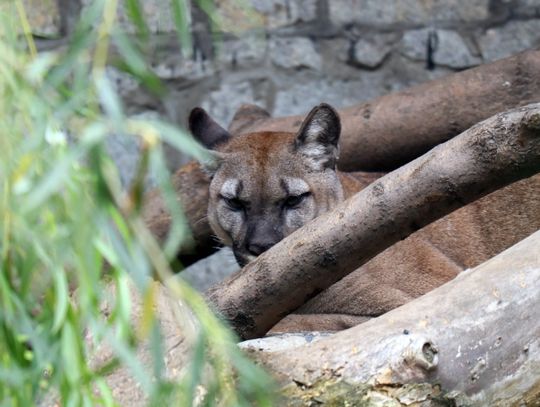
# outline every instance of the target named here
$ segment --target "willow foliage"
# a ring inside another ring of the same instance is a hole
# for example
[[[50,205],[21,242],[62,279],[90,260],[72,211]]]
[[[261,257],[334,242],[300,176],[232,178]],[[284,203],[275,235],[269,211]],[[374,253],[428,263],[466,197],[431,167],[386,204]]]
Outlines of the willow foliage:
[[[116,66],[155,93],[163,91],[163,87],[148,65],[142,50],[148,38],[148,30],[139,0],[125,0],[123,5],[138,35],[128,35],[116,21],[118,0],[95,0],[86,7],[67,45],[53,52],[37,52],[22,0],[13,0],[0,4],[0,256],[0,405],[30,406],[55,399],[65,406],[117,405],[104,377],[118,367],[126,367],[146,394],[151,405],[166,402],[176,405],[271,405],[269,379],[237,350],[234,337],[209,310],[200,296],[179,279],[167,279],[171,274],[169,262],[178,246],[188,235],[167,172],[162,146],[165,141],[197,159],[204,158],[204,152],[183,130],[163,121],[126,116],[121,99],[107,74],[113,46]],[[151,275],[157,275],[167,282],[169,290],[188,307],[197,320],[197,339],[189,362],[180,378],[170,379],[165,374],[163,339],[153,309],[155,298]],[[163,251],[150,235],[140,217],[142,190],[149,174],[162,190],[173,216],[173,229]],[[136,177],[126,190],[121,187],[118,169],[107,153],[105,143],[110,134],[121,134],[137,139],[142,151]],[[179,40],[185,51],[190,47],[188,4],[180,0],[172,0],[172,7]],[[144,300],[142,327],[130,323],[132,308],[129,292],[134,285]],[[93,366],[90,362],[99,344],[112,349],[112,357],[105,366]],[[137,359],[136,348],[142,342],[149,343],[153,357],[150,366]],[[101,304],[110,299],[111,288],[115,295],[111,310],[106,316],[101,311]],[[212,13],[211,1],[202,5]]]

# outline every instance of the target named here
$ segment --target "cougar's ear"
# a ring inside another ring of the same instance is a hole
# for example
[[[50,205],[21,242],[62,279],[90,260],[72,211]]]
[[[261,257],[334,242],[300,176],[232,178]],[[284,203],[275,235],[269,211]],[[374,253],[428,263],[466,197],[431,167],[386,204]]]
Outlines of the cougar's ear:
[[[228,131],[223,128],[212,119],[205,110],[199,107],[195,107],[191,112],[189,116],[189,129],[193,136],[202,144],[209,149],[214,149],[217,145],[228,141],[231,136]]]
[[[338,144],[341,128],[340,120],[338,115],[334,108],[327,104],[323,103],[313,108],[304,120],[296,137],[294,146],[296,151],[306,157],[309,164],[315,171],[320,171],[326,168],[335,168],[339,151]]]

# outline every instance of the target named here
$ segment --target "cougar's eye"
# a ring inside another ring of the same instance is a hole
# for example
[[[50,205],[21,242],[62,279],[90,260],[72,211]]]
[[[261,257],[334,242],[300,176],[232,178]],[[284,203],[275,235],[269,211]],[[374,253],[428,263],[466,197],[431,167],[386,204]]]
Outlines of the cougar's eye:
[[[222,196],[222,198],[227,206],[228,206],[228,208],[234,211],[240,211],[245,209],[245,203],[241,200],[237,198],[229,198]]]
[[[284,208],[289,209],[294,209],[298,207],[310,193],[308,192],[298,195],[290,196],[285,199],[283,204]]]

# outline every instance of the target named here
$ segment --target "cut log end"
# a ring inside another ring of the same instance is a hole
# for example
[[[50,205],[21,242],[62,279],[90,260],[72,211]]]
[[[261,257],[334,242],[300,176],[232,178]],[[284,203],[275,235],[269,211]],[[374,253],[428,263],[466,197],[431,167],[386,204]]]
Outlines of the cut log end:
[[[525,116],[523,121],[522,126],[526,133],[527,137],[534,138],[540,137],[540,113],[532,113]]]

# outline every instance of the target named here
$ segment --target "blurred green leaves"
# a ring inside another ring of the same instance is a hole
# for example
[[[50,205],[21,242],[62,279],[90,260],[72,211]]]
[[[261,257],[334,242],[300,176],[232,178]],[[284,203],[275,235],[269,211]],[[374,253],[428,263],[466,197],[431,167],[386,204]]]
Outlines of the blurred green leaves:
[[[169,265],[179,245],[189,239],[189,232],[167,170],[162,147],[165,142],[197,159],[206,159],[205,152],[185,131],[161,120],[147,120],[126,115],[123,102],[106,72],[111,63],[154,92],[165,90],[144,57],[149,35],[141,0],[89,1],[66,46],[50,52],[37,53],[22,0],[9,0],[0,5],[0,283],[0,404],[25,406],[59,401],[61,405],[117,405],[106,376],[119,368],[126,369],[144,391],[149,404],[242,406],[247,405],[271,405],[271,387],[268,377],[241,354],[232,335],[210,311],[202,298],[179,278],[173,278]],[[195,320],[192,350],[182,371],[173,377],[166,373],[166,346],[155,310],[159,298],[151,276],[159,276],[172,296],[184,306],[180,319]],[[149,174],[161,191],[172,218],[171,232],[162,250],[141,220],[142,199]],[[106,153],[105,142],[112,133],[133,137],[142,148],[137,173],[129,188],[122,188],[116,165]],[[179,0],[169,1],[184,57],[190,55],[189,3]],[[135,31],[128,33],[116,21],[117,5],[122,4]],[[148,346],[151,362],[138,360],[140,346]],[[140,298],[140,321],[135,321],[133,296]],[[111,356],[103,363],[92,362],[103,353],[106,348]],[[211,2],[203,1],[201,8],[212,11]]]

